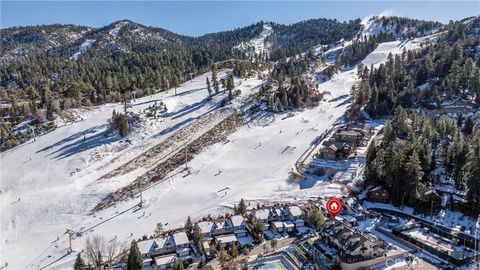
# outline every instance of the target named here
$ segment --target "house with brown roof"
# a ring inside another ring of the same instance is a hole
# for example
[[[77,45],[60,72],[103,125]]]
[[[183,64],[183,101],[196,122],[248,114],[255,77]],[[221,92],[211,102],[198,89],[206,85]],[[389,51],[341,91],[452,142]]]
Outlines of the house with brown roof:
[[[332,137],[336,139],[338,141],[344,142],[348,142],[357,145],[359,145],[364,136],[364,132],[360,129],[356,128],[347,128],[343,129],[340,129],[335,132]]]
[[[320,233],[322,241],[335,247],[339,251],[339,255],[346,261],[351,263],[376,258],[382,256],[386,253],[387,246],[383,240],[372,234],[363,234],[356,231],[348,224],[335,219],[330,219],[325,222],[323,228]]]
[[[330,159],[345,158],[349,156],[352,152],[352,146],[347,142],[342,142],[336,141],[335,137],[330,139],[323,142],[319,152],[319,157],[325,159]]]
[[[385,203],[387,202],[389,198],[389,194],[387,190],[380,186],[378,186],[374,188],[370,190],[369,189],[367,196],[368,200],[372,201]]]

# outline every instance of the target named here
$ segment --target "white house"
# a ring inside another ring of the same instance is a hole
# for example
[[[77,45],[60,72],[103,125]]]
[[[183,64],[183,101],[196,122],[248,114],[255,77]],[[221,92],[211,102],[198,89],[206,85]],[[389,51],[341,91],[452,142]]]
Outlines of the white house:
[[[295,225],[292,221],[286,220],[288,221],[284,221],[283,224],[284,230],[285,232],[289,232],[289,233],[294,231],[295,229]]]
[[[277,207],[272,207],[270,210],[269,221],[282,221],[287,219],[286,215],[282,209]]]
[[[184,232],[177,232],[173,234],[174,243],[175,241],[176,252],[179,257],[184,257],[190,255],[189,239],[188,238],[186,233]]]
[[[137,245],[141,254],[142,254],[142,257],[150,257],[151,254],[155,252],[158,247],[157,243],[156,243],[155,239],[151,239],[143,241],[137,243]]]
[[[270,210],[268,209],[258,209],[260,210],[256,210],[253,217],[255,221],[259,221],[263,223],[263,228],[264,230],[268,230],[269,228],[269,224]]]
[[[233,227],[235,235],[238,237],[245,237],[247,234],[246,227],[246,223],[242,215],[235,215],[230,217],[230,223]]]
[[[275,222],[271,222],[271,228],[275,231],[279,233],[285,232],[284,231],[284,225],[282,221],[273,221]]]
[[[212,233],[212,235],[230,234],[234,232],[234,229],[232,224],[231,223],[230,219],[226,219],[228,220],[218,221],[220,222],[215,222],[214,229]]]
[[[215,224],[213,222],[209,221],[203,221],[196,224],[196,225],[200,231],[203,237],[203,241],[208,241],[212,240],[212,233],[213,233],[215,228]]]
[[[162,255],[170,253],[174,253],[176,248],[174,240],[174,238],[170,235],[167,236],[158,238],[155,239],[155,242],[157,245],[155,252],[152,253],[153,256]]]
[[[289,220],[295,224],[295,228],[299,228],[304,227],[304,224],[303,213],[299,206],[288,206],[286,207],[285,208],[285,212],[287,213],[288,217]]]

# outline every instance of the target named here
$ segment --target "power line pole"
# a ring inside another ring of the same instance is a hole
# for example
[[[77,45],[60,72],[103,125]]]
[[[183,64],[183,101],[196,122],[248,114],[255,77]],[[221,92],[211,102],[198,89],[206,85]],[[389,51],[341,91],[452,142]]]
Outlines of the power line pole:
[[[140,179],[140,201],[139,206],[142,207],[143,201],[143,179]]]
[[[73,252],[72,245],[72,237],[74,233],[71,229],[67,229],[65,234],[68,234],[69,240],[69,253]]]
[[[188,165],[187,150],[187,145],[185,148],[185,170],[188,170]]]

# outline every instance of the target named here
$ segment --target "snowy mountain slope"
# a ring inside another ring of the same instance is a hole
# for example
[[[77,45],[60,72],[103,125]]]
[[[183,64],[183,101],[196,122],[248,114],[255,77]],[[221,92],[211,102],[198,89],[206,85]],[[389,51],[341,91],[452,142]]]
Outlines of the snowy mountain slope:
[[[106,124],[113,110],[122,111],[120,104],[111,104],[96,107],[87,112],[79,112],[81,121],[60,127],[51,133],[3,154],[1,159],[2,225],[2,243],[18,241],[17,237],[29,241],[16,229],[38,223],[50,223],[56,220],[68,221],[60,227],[64,229],[74,216],[82,217],[100,198],[131,180],[127,178],[120,178],[97,184],[91,184],[102,175],[153,146],[157,142],[169,137],[178,129],[204,114],[216,109],[223,95],[215,97],[212,101],[207,100],[207,92],[204,86],[205,74],[178,89],[179,96],[173,97],[173,90],[135,101],[132,109],[135,113],[151,105],[156,101],[163,100],[170,113],[160,120],[149,120],[127,140],[118,141],[118,137],[105,137]],[[38,233],[41,238],[45,232],[30,228],[30,232],[34,234]],[[245,95],[249,94],[249,89],[239,85]],[[253,78],[252,83],[257,86],[261,81]],[[250,87],[246,82],[242,82],[245,86]],[[21,202],[15,203],[20,198]],[[44,200],[51,197],[51,200]]]
[[[82,38],[92,28],[72,25],[62,25],[56,24],[54,25],[31,26],[25,27],[18,27],[3,29],[0,34],[1,38],[1,44],[2,48],[0,56],[0,64],[6,64],[10,62],[18,60],[28,55],[33,55],[37,53],[43,53],[53,48],[56,48],[73,44]]]
[[[79,55],[87,51],[95,42],[95,40],[91,39],[87,39],[81,46],[80,44],[79,50],[70,57],[70,59],[78,60]]]
[[[442,24],[435,22],[422,21],[418,20],[389,16],[368,16],[363,18],[361,22],[362,27],[359,35],[360,37],[367,36],[375,36],[381,33],[391,34],[395,36],[397,39],[404,38],[408,36],[421,36],[430,35],[438,31],[442,26]]]
[[[267,23],[262,25],[262,30],[258,36],[252,39],[247,42],[242,42],[238,45],[233,48],[243,51],[248,57],[253,57],[257,54],[264,53],[268,54],[272,48],[272,43],[267,41],[267,37],[268,37],[273,33],[273,29],[271,25]]]
[[[173,172],[168,180],[155,185],[144,192],[145,204],[144,209],[134,211],[139,198],[126,201],[91,216],[86,215],[92,206],[108,193],[125,185],[142,172],[135,171],[101,182],[96,181],[99,177],[139,155],[174,133],[161,134],[163,130],[173,127],[174,131],[211,110],[215,110],[220,98],[216,97],[213,101],[206,101],[205,74],[188,82],[178,89],[179,96],[174,97],[172,91],[136,100],[131,110],[135,112],[152,104],[157,100],[163,100],[172,114],[162,121],[146,120],[140,129],[128,141],[104,137],[105,123],[111,116],[113,109],[120,111],[122,107],[118,104],[99,106],[87,112],[78,112],[84,120],[60,128],[31,142],[7,152],[1,158],[1,212],[2,245],[0,266],[7,260],[11,268],[70,268],[77,253],[66,255],[68,240],[64,234],[66,228],[83,232],[83,236],[76,236],[73,242],[74,250],[82,250],[86,237],[96,234],[104,235],[108,241],[116,236],[118,240],[129,242],[131,232],[135,238],[151,233],[158,222],[169,223],[167,227],[180,225],[189,215],[195,218],[218,211],[237,202],[242,198],[252,201],[307,199],[311,196],[340,194],[340,186],[322,182],[295,183],[288,180],[288,174],[296,161],[313,140],[343,114],[348,104],[346,98],[352,85],[358,81],[355,69],[335,75],[330,81],[320,84],[320,91],[329,91],[328,101],[315,108],[298,112],[292,117],[256,115],[229,137],[228,142],[214,144],[198,154],[188,165],[192,173],[186,176],[180,168]],[[416,39],[405,43],[391,42],[382,44],[363,61],[366,66],[377,65],[387,60],[388,53],[401,53],[403,48],[417,48],[422,40]],[[262,81],[257,79],[241,80],[240,88],[244,97],[257,90]]]

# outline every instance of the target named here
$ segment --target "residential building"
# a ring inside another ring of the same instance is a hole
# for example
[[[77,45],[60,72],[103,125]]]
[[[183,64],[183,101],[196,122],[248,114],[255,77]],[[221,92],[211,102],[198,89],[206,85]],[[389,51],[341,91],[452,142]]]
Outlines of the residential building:
[[[282,208],[277,207],[273,206],[275,207],[270,208],[270,212],[269,214],[268,221],[282,221],[287,219],[287,217]]]
[[[282,221],[273,221],[275,222],[271,222],[271,226],[272,230],[273,230],[278,233],[280,233],[284,232],[284,226]]]
[[[157,238],[154,240],[157,245],[156,251],[152,253],[153,256],[162,255],[172,253],[174,253],[176,249],[175,243],[173,237],[170,235],[166,235],[168,236]]]
[[[368,195],[367,198],[371,201],[380,202],[384,203],[388,201],[389,195],[388,191],[381,187],[382,186],[378,186],[368,191]]]
[[[242,215],[235,215],[230,217],[230,223],[233,227],[234,232],[237,237],[245,237],[247,234],[246,226],[246,222],[243,217]]]
[[[179,257],[185,257],[190,255],[190,242],[185,232],[177,232],[173,234],[174,243],[175,241],[176,252]]]
[[[364,136],[364,134],[362,130],[357,128],[346,128],[344,129],[340,129],[335,132],[332,137],[341,142],[346,142],[351,143],[355,145],[359,145]]]
[[[237,237],[233,234],[229,234],[225,235],[221,235],[215,236],[215,241],[219,246],[223,248],[231,246],[232,244],[236,244],[238,242]]]
[[[170,254],[168,255],[158,256],[153,258],[154,264],[154,269],[157,270],[163,270],[172,269],[175,265],[177,260],[177,256],[174,254]]]
[[[270,226],[269,225],[270,210],[268,209],[259,209],[254,212],[253,218],[255,222],[259,221],[262,222],[264,229],[264,231],[268,230]]]
[[[321,238],[324,242],[337,248],[341,257],[348,262],[356,262],[376,258],[382,256],[386,253],[386,245],[384,241],[372,234],[362,234],[356,231],[348,224],[335,219],[328,219],[325,223],[321,233]]]
[[[200,231],[203,237],[203,241],[210,241],[214,238],[212,238],[212,234],[214,231],[215,227],[215,223],[210,221],[203,221],[196,224],[197,227]]]
[[[294,205],[292,206],[286,206],[284,210],[287,215],[289,220],[294,223],[296,229],[303,227],[305,222],[304,221],[303,217],[303,213],[299,206]]]
[[[233,224],[232,226],[230,219],[226,219],[221,221],[215,222],[214,227],[214,231],[213,229],[212,235],[214,235],[230,234],[234,232]]]

